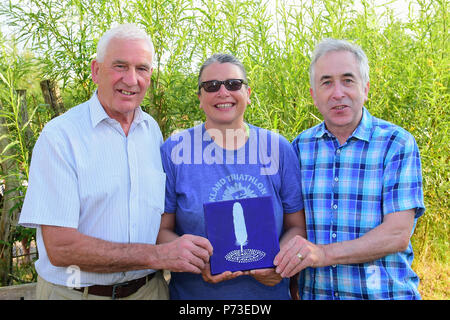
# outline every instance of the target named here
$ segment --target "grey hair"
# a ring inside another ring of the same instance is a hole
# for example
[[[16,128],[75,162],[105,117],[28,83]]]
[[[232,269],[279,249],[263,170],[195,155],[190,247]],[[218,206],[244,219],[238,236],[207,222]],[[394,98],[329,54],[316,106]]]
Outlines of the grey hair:
[[[203,72],[206,67],[216,62],[221,64],[226,63],[230,63],[237,66],[241,70],[243,78],[243,79],[247,84],[248,82],[247,76],[245,68],[243,65],[237,58],[230,54],[220,53],[216,53],[211,56],[204,62],[200,68],[198,76],[198,92],[200,95],[201,77]]]
[[[154,49],[151,37],[143,30],[134,24],[128,23],[130,24],[122,24],[115,27],[105,32],[100,39],[97,45],[97,55],[96,60],[99,62],[103,62],[109,42],[113,39],[143,40],[145,40],[149,46],[152,58],[154,53]]]
[[[369,68],[368,59],[361,47],[355,44],[349,42],[345,40],[341,40],[328,38],[323,40],[318,44],[316,46],[312,58],[310,66],[310,85],[313,90],[315,89],[314,87],[315,65],[319,58],[328,53],[334,51],[347,51],[353,53],[359,65],[359,69],[362,80],[362,86],[365,86],[369,81]]]

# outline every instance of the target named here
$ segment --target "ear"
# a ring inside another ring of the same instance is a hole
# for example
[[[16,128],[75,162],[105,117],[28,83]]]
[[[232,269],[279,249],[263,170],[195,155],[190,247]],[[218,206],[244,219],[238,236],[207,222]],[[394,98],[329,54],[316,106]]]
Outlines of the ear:
[[[366,85],[363,89],[364,93],[364,101],[365,103],[368,99],[368,94],[370,86],[370,84],[368,81]]]
[[[250,96],[251,94],[251,89],[249,86],[247,89],[247,105],[251,104]]]
[[[91,73],[92,79],[95,84],[98,84],[98,76],[100,65],[99,67],[99,62],[95,59],[94,59],[91,64]]]
[[[316,104],[315,101],[315,97],[314,92],[312,88],[310,88],[309,91],[314,103],[315,104]]]

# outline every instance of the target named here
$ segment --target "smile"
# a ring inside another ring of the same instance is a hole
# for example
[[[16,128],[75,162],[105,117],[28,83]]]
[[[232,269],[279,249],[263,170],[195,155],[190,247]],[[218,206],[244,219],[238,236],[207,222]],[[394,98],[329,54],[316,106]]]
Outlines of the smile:
[[[135,95],[137,93],[133,92],[124,90],[118,90],[121,94],[129,96]]]
[[[223,109],[231,108],[235,105],[231,103],[226,103],[224,104],[219,104],[215,105],[216,108]]]
[[[339,110],[342,110],[348,106],[345,105],[338,105],[340,106],[336,106],[331,109]]]

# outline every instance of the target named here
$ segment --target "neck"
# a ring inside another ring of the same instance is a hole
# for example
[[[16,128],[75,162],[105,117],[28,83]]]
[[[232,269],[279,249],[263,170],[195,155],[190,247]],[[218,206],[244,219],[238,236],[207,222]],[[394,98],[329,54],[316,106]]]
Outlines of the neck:
[[[239,124],[236,128],[230,127],[222,127],[212,126],[211,127],[207,120],[205,123],[205,128],[208,132],[208,133],[217,145],[224,149],[231,150],[236,150],[242,147],[246,142],[248,138],[247,130],[248,126],[243,122]]]

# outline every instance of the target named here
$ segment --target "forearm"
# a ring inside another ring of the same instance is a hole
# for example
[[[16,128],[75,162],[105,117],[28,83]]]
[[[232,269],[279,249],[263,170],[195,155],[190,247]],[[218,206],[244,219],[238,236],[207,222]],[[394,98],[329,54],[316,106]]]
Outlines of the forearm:
[[[167,243],[179,238],[179,235],[177,234],[173,231],[169,229],[165,228],[161,228],[158,234],[157,240],[156,243],[159,244]]]
[[[284,221],[283,223],[285,231],[282,236],[280,240],[280,247],[282,247],[288,243],[292,238],[298,235],[306,239],[306,224],[305,220],[304,209],[294,213],[284,215]]]
[[[368,232],[359,238],[353,240],[323,245],[324,244],[314,244],[300,236],[294,236],[281,250],[273,262],[277,266],[276,270],[283,277],[289,277],[308,267],[322,267],[339,264],[346,264],[363,263],[375,260],[393,253],[403,251],[407,248],[414,223],[414,209],[388,214],[383,217],[383,223]]]
[[[392,253],[399,251],[395,246],[391,245],[394,243],[389,243],[374,237],[376,233],[375,231],[370,235],[368,234],[358,239],[329,244],[327,245],[318,245],[324,249],[325,260],[323,264],[325,266],[340,264],[349,264],[364,263],[370,261],[376,260]]]
[[[72,265],[78,266],[81,270],[89,272],[108,273],[153,268],[158,268],[158,254],[156,246],[148,244],[139,244],[119,243],[107,241],[82,234],[75,229],[43,226],[42,225],[44,241],[49,258],[52,264],[56,266],[65,267]]]
[[[306,238],[306,231],[304,228],[300,227],[292,227],[285,231],[280,240],[280,247],[282,247],[289,242],[289,240],[296,236],[296,235],[300,235],[301,237]]]
[[[319,246],[324,250],[325,260],[324,265],[363,263],[376,260],[390,254],[406,250],[409,243],[410,234],[414,223],[414,212],[411,210],[401,212],[393,213],[387,216],[388,222],[380,224],[379,226],[371,230],[358,239]]]

